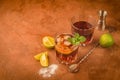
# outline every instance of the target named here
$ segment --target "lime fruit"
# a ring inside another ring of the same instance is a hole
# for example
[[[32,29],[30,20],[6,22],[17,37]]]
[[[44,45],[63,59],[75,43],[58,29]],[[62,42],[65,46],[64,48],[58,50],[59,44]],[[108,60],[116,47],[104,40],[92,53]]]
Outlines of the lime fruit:
[[[33,57],[37,60],[40,60],[40,57],[42,53],[40,53],[36,55]]]
[[[112,35],[110,33],[106,33],[106,34],[101,35],[99,42],[102,47],[109,47],[113,45],[114,43],[114,41]]]
[[[45,67],[48,66],[48,55],[47,50],[46,52],[42,52],[34,56],[34,57],[36,60],[40,60],[40,64]]]
[[[44,46],[48,48],[53,48],[55,45],[55,41],[53,37],[49,36],[45,36],[45,38],[44,36],[42,41]]]
[[[48,54],[49,53],[45,52],[41,54],[40,59],[40,63],[43,67],[47,67],[48,65]]]

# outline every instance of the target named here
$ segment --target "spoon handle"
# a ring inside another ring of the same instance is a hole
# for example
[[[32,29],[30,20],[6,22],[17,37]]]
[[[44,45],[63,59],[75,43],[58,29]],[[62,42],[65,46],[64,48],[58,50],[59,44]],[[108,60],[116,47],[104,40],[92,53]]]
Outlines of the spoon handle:
[[[98,45],[99,47],[99,43],[98,43],[91,49],[90,49],[88,53],[79,61],[78,65],[82,63],[94,50]]]

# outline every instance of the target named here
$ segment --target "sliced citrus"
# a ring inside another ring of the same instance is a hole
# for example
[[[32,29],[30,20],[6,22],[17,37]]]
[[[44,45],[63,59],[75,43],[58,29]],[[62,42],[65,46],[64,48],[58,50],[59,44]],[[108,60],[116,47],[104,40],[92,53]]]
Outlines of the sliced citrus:
[[[41,54],[40,59],[40,64],[45,67],[49,66],[48,65],[48,54],[49,53],[45,52]]]
[[[60,52],[62,54],[67,54],[65,55],[72,53],[72,50],[68,47],[60,45],[56,45],[55,47],[56,51]]]
[[[43,40],[43,45],[48,48],[53,48],[55,46],[55,42],[54,38],[49,36],[47,36],[43,37],[43,38],[42,42]]]
[[[36,55],[33,57],[37,60],[40,60],[40,57],[42,53],[40,53]]]

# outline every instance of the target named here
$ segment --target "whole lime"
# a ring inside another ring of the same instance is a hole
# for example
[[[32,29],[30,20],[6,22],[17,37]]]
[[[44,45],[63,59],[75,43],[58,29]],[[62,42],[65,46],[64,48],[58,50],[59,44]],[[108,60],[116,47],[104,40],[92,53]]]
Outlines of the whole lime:
[[[102,47],[109,47],[113,45],[114,43],[114,41],[112,35],[110,33],[106,33],[102,35],[101,36],[99,42]]]

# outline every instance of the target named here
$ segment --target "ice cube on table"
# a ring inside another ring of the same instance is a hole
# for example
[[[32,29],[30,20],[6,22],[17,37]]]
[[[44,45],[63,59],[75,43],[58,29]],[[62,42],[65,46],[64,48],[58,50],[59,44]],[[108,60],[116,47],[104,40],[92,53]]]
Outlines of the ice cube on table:
[[[39,73],[42,74],[48,73],[48,69],[47,68],[43,68],[41,69],[40,69]]]
[[[45,73],[47,74],[43,74],[43,77],[51,77],[51,74],[49,73]]]

